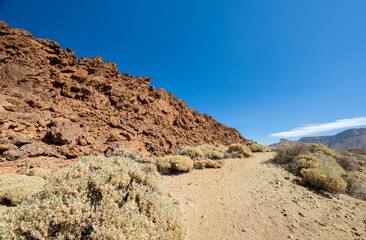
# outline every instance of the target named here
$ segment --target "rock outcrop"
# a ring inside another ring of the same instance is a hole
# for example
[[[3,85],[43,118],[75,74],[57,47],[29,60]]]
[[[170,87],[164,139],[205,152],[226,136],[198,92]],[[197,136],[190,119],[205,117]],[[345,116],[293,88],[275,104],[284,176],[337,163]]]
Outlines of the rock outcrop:
[[[70,48],[64,50],[56,43],[46,39],[36,39],[27,31],[9,27],[4,21],[0,21],[0,153],[1,169],[15,167],[22,169],[29,167],[49,166],[51,162],[57,167],[63,166],[83,155],[103,155],[109,147],[117,144],[147,153],[158,155],[172,153],[173,149],[185,145],[197,145],[205,143],[227,145],[233,143],[243,143],[247,142],[236,130],[219,123],[208,115],[199,113],[186,105],[184,101],[167,92],[163,89],[157,89],[149,85],[151,78],[130,76],[119,72],[116,65],[108,61],[104,62],[100,57],[78,59]]]

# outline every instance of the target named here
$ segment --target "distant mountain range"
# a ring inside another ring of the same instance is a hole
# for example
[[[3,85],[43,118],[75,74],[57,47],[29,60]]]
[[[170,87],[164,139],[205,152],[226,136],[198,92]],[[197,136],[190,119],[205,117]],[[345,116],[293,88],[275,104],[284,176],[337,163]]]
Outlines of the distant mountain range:
[[[317,143],[322,144],[330,148],[338,150],[361,149],[366,149],[366,128],[361,128],[357,129],[353,128],[354,129],[349,129],[332,136],[324,136],[308,137],[304,137],[298,140],[299,141],[305,143]],[[294,142],[285,139],[281,139],[280,143],[287,142]],[[273,146],[280,144],[278,142],[277,144],[273,144]]]

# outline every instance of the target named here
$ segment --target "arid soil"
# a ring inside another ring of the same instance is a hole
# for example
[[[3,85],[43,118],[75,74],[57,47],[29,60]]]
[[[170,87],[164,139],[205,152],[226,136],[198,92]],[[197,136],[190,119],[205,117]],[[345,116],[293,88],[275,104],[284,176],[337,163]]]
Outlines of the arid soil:
[[[115,148],[122,146],[148,154],[160,155],[172,153],[176,147],[199,145],[205,143],[217,145],[228,145],[232,143],[243,143],[247,142],[236,130],[220,123],[206,114],[201,114],[186,105],[184,101],[167,92],[163,89],[157,89],[150,85],[151,78],[143,77],[135,77],[119,72],[116,65],[99,57],[78,59],[71,49],[62,49],[58,43],[45,39],[37,39],[25,30],[9,27],[4,21],[0,21],[0,174],[8,172],[21,172],[30,167],[40,167],[55,170],[62,168],[84,155],[107,155]]]
[[[266,162],[273,157],[275,153],[257,153],[254,157],[247,159],[228,159],[222,169],[214,169],[196,170],[187,174],[164,176],[164,196],[179,205],[185,217],[188,230],[187,240],[207,239],[251,239],[255,240],[262,239],[338,239],[342,240],[351,239],[366,239],[366,202],[343,194],[335,195],[318,193],[295,183],[295,177],[281,168]]]

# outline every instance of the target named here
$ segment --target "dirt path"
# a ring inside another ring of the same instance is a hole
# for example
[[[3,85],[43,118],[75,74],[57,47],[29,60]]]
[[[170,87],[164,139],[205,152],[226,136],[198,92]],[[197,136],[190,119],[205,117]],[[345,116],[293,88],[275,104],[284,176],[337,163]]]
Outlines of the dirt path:
[[[188,229],[187,239],[191,240],[207,239],[211,240],[218,239],[300,239],[366,239],[366,202],[341,194],[336,197],[332,196],[324,196],[315,193],[306,188],[293,183],[294,176],[282,169],[266,162],[273,157],[275,153],[257,153],[253,158],[241,160],[237,159],[228,159],[222,169],[214,169],[196,170],[186,174],[171,176],[164,176],[164,196],[180,205],[181,209],[185,216]]]

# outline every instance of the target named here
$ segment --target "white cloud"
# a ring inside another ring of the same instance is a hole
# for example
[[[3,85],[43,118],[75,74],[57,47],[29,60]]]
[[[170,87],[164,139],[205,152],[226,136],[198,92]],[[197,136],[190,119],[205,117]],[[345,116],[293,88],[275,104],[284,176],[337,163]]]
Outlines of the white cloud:
[[[366,117],[357,117],[359,118],[344,119],[333,121],[335,122],[316,124],[312,124],[307,126],[301,127],[296,128],[289,131],[274,133],[269,135],[269,136],[274,137],[293,137],[306,136],[312,134],[330,131],[332,130],[345,128],[361,126],[366,125]]]

